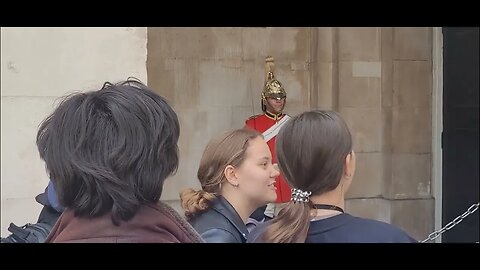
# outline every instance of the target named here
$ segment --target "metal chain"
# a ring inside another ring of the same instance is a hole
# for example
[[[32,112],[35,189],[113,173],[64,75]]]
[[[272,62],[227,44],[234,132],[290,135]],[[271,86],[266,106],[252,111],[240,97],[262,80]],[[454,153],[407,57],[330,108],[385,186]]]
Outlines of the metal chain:
[[[469,207],[466,212],[457,217],[442,228],[440,230],[432,232],[433,233],[429,234],[427,238],[421,241],[421,243],[425,243],[425,242],[433,240],[437,238],[442,234],[447,231],[451,229],[461,222],[468,216],[473,213],[479,208],[480,202],[475,204],[474,204]]]

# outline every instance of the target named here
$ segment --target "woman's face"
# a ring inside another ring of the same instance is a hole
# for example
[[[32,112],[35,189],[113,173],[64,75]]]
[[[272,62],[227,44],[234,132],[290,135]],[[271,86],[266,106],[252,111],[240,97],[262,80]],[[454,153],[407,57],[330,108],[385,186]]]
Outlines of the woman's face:
[[[259,207],[268,203],[275,201],[277,196],[276,194],[275,179],[279,174],[279,172],[272,163],[272,158],[270,150],[267,144],[262,137],[258,137],[249,141],[249,145],[247,149],[245,158],[242,164],[236,169],[236,173],[239,185],[238,189],[242,192],[247,199],[257,204]]]

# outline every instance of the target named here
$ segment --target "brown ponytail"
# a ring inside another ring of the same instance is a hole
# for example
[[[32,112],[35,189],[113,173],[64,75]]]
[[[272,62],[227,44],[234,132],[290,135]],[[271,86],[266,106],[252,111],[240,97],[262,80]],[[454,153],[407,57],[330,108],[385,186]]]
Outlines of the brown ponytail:
[[[209,207],[209,203],[214,200],[216,196],[214,194],[201,190],[196,191],[191,188],[187,188],[180,193],[181,203],[182,208],[184,209],[186,218],[189,219],[200,212],[205,210]]]
[[[287,206],[280,211],[279,215],[272,220],[270,225],[267,228],[262,237],[264,242],[275,243],[301,243],[305,242],[310,224],[310,206],[306,203],[298,202],[294,203],[290,201]]]

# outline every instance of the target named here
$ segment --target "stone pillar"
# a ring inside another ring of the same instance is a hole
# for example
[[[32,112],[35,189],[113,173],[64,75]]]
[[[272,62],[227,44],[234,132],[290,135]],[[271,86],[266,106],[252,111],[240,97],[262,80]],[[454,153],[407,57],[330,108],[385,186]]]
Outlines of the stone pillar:
[[[433,202],[430,188],[431,182],[431,87],[432,78],[431,59],[431,28],[339,28],[339,35],[339,91],[339,109],[351,129],[357,157],[357,172],[348,196],[347,208],[354,214],[383,220],[399,226],[418,239],[423,239],[433,228]]]
[[[391,181],[386,183],[384,197],[392,200],[392,207],[391,212],[392,222],[402,227],[420,239],[425,238],[433,229],[434,202],[432,197],[431,182],[432,159],[431,155],[432,135],[431,129],[432,87],[432,28],[393,28],[392,32],[393,40],[392,52],[393,72],[392,127],[391,136],[392,164]]]

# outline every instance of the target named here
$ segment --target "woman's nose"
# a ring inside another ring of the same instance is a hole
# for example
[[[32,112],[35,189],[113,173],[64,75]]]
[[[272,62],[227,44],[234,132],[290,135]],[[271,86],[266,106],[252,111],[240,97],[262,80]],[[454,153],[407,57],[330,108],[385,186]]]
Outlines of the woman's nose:
[[[273,166],[274,170],[273,171],[273,177],[276,177],[280,175],[280,171],[277,163],[274,163]]]

